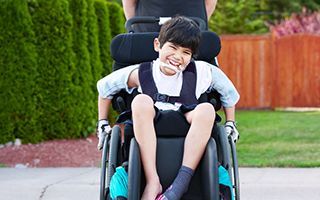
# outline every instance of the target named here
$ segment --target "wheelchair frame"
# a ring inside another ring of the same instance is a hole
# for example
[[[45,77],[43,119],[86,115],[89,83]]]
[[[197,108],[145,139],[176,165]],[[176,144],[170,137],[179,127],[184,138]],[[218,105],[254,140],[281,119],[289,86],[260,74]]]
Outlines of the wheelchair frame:
[[[122,163],[118,163],[119,145],[121,138],[121,131],[119,126],[115,125],[113,128],[111,133],[107,135],[103,146],[102,155],[101,167],[100,188],[100,200],[106,200],[108,196],[109,192],[109,186],[112,175],[115,173],[115,168]],[[221,147],[218,149],[219,153],[218,158],[221,163],[228,171],[232,181],[233,189],[235,200],[240,200],[240,187],[239,179],[238,164],[236,156],[236,147],[234,142],[231,136],[222,135],[224,132],[218,131],[221,135],[217,135],[218,138],[214,139],[220,141],[216,143]],[[139,152],[135,152],[135,155],[131,157],[138,159],[139,162],[140,158]],[[136,185],[133,185],[133,187],[140,187],[140,184]],[[140,188],[137,188],[132,190],[140,191]],[[223,127],[219,126],[215,128],[223,129]],[[141,169],[141,166],[137,168]],[[132,199],[138,199],[137,197]]]
[[[109,196],[109,189],[111,178],[114,173],[117,166],[121,165],[118,160],[119,154],[119,147],[121,139],[121,131],[120,126],[116,125],[112,128],[112,132],[107,134],[103,146],[101,162],[100,190],[100,200],[112,199]],[[215,125],[214,129],[217,129],[218,134],[212,136],[217,145],[216,159],[220,162],[222,166],[226,168],[228,172],[232,182],[234,198],[236,200],[240,200],[240,189],[239,174],[237,156],[236,150],[236,146],[231,136],[227,137],[223,127],[220,125]],[[153,17],[134,17],[126,22],[126,28],[129,34],[133,32],[132,25],[136,23],[156,23],[160,21],[159,18]],[[133,188],[129,189],[128,194],[129,192],[128,200],[135,200],[140,198],[132,193],[131,189],[134,191],[140,191],[140,184],[133,184]],[[140,157],[139,151],[134,151],[133,154],[135,155],[130,155],[129,160],[135,158],[139,161]],[[203,30],[203,21],[198,18],[191,18],[196,21]],[[132,139],[130,147],[131,149],[132,145],[138,146],[134,139]],[[138,161],[138,170],[136,173],[141,173],[141,165]],[[126,199],[120,197],[119,199]],[[120,102],[120,107],[122,106]],[[129,175],[130,168],[128,173]]]

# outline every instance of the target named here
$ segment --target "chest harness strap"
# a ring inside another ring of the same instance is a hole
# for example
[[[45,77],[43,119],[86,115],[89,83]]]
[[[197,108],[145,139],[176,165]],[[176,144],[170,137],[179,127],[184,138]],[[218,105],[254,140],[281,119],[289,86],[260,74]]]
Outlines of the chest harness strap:
[[[142,63],[139,68],[139,73],[138,71],[140,84],[143,93],[148,95],[156,102],[165,102],[173,104],[177,102],[186,105],[198,104],[198,101],[196,97],[196,69],[195,64],[192,60],[183,72],[183,80],[182,87],[180,92],[180,96],[171,96],[164,94],[159,94],[153,77],[152,70],[152,63],[148,62]]]

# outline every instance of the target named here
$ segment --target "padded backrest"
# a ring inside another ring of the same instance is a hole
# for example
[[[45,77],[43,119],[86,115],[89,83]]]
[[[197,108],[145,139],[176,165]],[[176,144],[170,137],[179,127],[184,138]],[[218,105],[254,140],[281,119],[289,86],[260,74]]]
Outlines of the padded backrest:
[[[113,70],[115,70],[131,65],[154,60],[158,57],[158,53],[154,51],[153,43],[155,38],[158,37],[158,33],[154,32],[155,33],[127,33],[118,35],[112,40],[111,47],[111,55],[114,61]],[[212,32],[208,31],[202,32],[198,55],[194,58],[197,60],[202,60],[216,65],[215,61],[215,57],[219,54],[221,47],[220,40],[219,36]]]

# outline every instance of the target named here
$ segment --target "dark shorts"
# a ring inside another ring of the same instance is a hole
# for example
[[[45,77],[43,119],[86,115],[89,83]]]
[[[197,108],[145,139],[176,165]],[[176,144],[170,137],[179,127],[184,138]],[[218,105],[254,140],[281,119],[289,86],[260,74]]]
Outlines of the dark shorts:
[[[191,105],[181,105],[179,109],[177,111],[169,110],[160,110],[156,107],[154,105],[155,112],[156,112],[154,120],[154,121],[156,125],[158,121],[159,123],[159,119],[170,118],[171,120],[184,118],[185,122],[186,120],[184,114],[193,110],[194,110],[197,105],[195,104]],[[119,123],[132,124],[132,111],[130,110],[124,112],[119,115],[116,121],[116,123]],[[221,118],[217,113],[216,117],[215,122],[221,122]],[[164,120],[167,122],[174,123],[174,121]],[[176,116],[174,117],[172,119],[172,116]]]
[[[175,116],[178,118],[184,117],[184,114],[190,111],[194,110],[194,109],[196,106],[196,104],[192,105],[185,106],[187,105],[181,105],[179,109],[177,111],[169,110],[160,110],[156,107],[154,105],[155,112],[156,112],[154,120],[156,122],[160,119],[158,118],[163,118],[163,117],[169,114],[166,113],[173,113],[169,115],[177,115]],[[118,117],[116,121],[116,123],[132,123],[132,112],[131,110],[127,110],[127,111],[121,113]],[[164,116],[162,116],[163,114]],[[174,113],[176,114],[173,114]]]

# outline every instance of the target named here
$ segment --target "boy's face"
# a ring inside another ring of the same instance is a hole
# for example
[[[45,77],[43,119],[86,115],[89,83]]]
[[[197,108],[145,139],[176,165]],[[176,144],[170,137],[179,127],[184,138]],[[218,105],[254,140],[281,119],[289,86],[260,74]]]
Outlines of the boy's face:
[[[160,49],[160,44],[157,38],[154,41],[154,47],[155,51],[159,52],[159,58],[161,62],[160,66],[160,70],[166,75],[170,75],[168,76],[174,75],[180,71],[185,69],[186,67],[190,62],[192,56],[192,52],[190,48],[187,48],[176,45],[170,42],[166,42]]]

